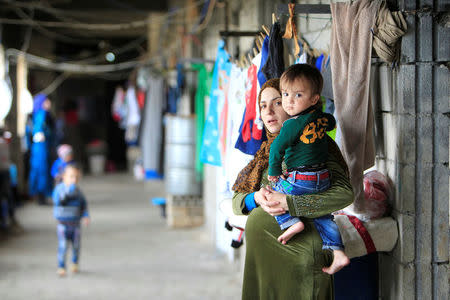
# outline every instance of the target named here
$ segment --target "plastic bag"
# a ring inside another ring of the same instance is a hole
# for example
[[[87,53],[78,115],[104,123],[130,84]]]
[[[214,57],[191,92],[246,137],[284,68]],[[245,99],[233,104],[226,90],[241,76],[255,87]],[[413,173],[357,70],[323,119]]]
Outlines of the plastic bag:
[[[388,203],[391,197],[391,188],[389,183],[386,177],[381,173],[377,171],[370,171],[364,175],[363,183],[364,187],[365,205],[366,210],[366,214],[365,214],[368,219],[375,219],[383,217],[387,213],[388,207]]]

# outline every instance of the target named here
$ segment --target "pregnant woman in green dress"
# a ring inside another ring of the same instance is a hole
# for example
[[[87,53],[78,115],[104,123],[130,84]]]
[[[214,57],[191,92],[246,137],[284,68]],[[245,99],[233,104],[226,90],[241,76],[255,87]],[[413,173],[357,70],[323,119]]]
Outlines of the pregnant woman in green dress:
[[[323,216],[348,206],[353,200],[353,192],[349,181],[347,167],[337,146],[332,139],[329,139],[329,159],[326,165],[332,174],[331,183],[331,188],[324,192],[316,194],[297,196],[286,195],[272,191],[268,186],[267,173],[270,145],[279,132],[284,121],[289,118],[281,106],[281,96],[278,79],[271,79],[262,87],[258,97],[258,101],[268,140],[264,142],[252,161],[241,171],[234,185],[233,208],[235,214],[249,214],[245,230],[246,236],[246,253],[242,296],[243,300],[258,299],[276,300],[291,299],[330,299],[334,299],[333,277],[323,272],[322,268],[331,264],[333,252],[322,250],[322,241],[312,222],[312,218]],[[301,233],[296,235],[285,245],[276,240],[281,234],[280,228],[273,216],[281,214],[287,211],[294,216],[301,217],[305,225],[305,229]]]

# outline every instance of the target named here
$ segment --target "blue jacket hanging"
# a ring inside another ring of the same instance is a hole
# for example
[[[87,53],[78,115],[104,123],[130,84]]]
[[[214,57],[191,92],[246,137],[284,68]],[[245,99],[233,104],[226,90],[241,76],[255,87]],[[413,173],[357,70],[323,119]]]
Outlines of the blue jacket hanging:
[[[220,140],[219,121],[219,115],[225,102],[225,95],[226,91],[224,87],[228,86],[230,72],[232,64],[229,61],[229,55],[224,48],[225,44],[223,40],[219,40],[218,49],[213,75],[210,97],[209,109],[206,118],[200,155],[200,160],[204,163],[219,166],[221,166]]]

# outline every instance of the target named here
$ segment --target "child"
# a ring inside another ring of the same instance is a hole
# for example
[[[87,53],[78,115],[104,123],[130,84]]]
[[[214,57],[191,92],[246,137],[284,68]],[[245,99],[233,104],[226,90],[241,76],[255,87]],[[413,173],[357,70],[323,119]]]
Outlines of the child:
[[[61,182],[61,178],[62,172],[67,165],[71,163],[73,163],[73,151],[71,146],[67,144],[64,144],[59,146],[57,150],[58,158],[53,164],[51,170],[51,174],[55,181],[55,185]]]
[[[280,79],[280,86],[282,94],[282,108],[292,117],[285,121],[279,134],[272,144],[270,150],[268,179],[274,183],[274,190],[287,194],[298,195],[315,193],[324,191],[330,187],[330,173],[326,167],[328,151],[326,132],[334,129],[336,123],[333,116],[323,112],[320,100],[320,94],[323,84],[322,76],[316,68],[306,64],[297,64],[288,68],[282,75]],[[331,215],[318,218],[314,219],[314,223],[323,241],[323,249],[333,250],[334,260],[330,267],[321,270],[332,275],[350,262],[343,250],[343,244],[338,229]],[[298,217],[293,217],[288,213],[275,217],[282,230],[287,230],[277,238],[283,245],[294,235],[304,230],[304,225]],[[284,156],[288,174],[282,176],[282,169],[281,164]]]
[[[62,174],[62,182],[56,186],[53,192],[54,212],[54,216],[58,223],[57,227],[58,245],[58,266],[57,275],[62,276],[66,275],[65,266],[65,259],[68,241],[72,243],[72,262],[71,271],[74,273],[78,272],[78,265],[81,233],[80,224],[81,219],[87,226],[90,221],[87,207],[87,203],[84,196],[80,190],[77,184],[79,180],[80,172],[79,168],[74,164],[70,164],[65,167]]]

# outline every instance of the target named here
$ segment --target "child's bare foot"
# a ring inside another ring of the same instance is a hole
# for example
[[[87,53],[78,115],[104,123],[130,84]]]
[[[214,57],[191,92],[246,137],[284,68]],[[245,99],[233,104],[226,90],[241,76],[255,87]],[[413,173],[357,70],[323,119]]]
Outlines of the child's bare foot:
[[[79,271],[79,269],[78,264],[72,264],[70,268],[71,272],[74,273],[78,273]]]
[[[66,270],[63,268],[58,268],[57,271],[57,275],[61,277],[64,277],[66,274]]]
[[[286,244],[295,234],[299,233],[304,230],[304,225],[302,221],[298,222],[286,229],[284,233],[278,237],[278,241],[282,243],[282,244]]]
[[[337,272],[350,263],[350,261],[346,254],[341,250],[335,250],[333,251],[334,257],[333,261],[331,265],[332,266],[322,268],[322,271],[331,275]]]

